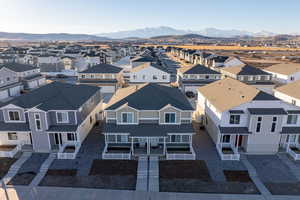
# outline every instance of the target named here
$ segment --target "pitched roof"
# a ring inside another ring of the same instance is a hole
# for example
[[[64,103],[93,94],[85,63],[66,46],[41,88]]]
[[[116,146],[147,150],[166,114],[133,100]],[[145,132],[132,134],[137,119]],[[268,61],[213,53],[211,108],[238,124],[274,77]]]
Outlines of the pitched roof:
[[[285,75],[289,75],[293,74],[297,72],[300,72],[300,64],[292,63],[288,64],[283,63],[279,64],[276,64],[266,68],[265,71],[270,72],[277,73]]]
[[[1,64],[0,67],[1,70],[4,67],[11,70],[15,72],[21,72],[37,69],[37,68],[31,65],[26,64],[14,63],[4,63],[6,64]]]
[[[123,69],[113,65],[107,64],[101,63],[103,64],[99,64],[91,67],[86,70],[85,70],[79,73],[118,73]]]
[[[279,100],[275,98],[270,97],[271,95],[266,94],[266,93],[246,84],[234,79],[230,78],[226,78],[221,80],[220,80],[199,88],[198,90],[201,94],[207,98],[214,107],[221,112],[225,111],[245,103],[252,101],[260,101]]]
[[[177,70],[181,72],[184,74],[220,74],[220,73],[209,68],[199,64],[193,66],[183,67],[182,67]]]
[[[297,99],[300,99],[300,80],[293,82],[286,85],[284,85],[275,89],[276,91],[280,92]]]
[[[51,110],[76,110],[80,108],[83,104],[100,90],[100,88],[95,86],[81,85],[77,85],[65,83],[57,82],[53,82],[32,91],[28,93],[15,98],[12,100],[1,105],[2,106],[6,105],[11,104],[24,108],[31,108],[35,107],[42,110],[46,111]]]
[[[184,95],[179,89],[161,85],[153,83],[148,83],[148,84],[129,86],[130,87],[120,89],[116,92],[108,103],[107,110],[114,110],[127,103],[129,106],[139,110],[159,110],[164,107],[168,105],[173,106],[182,110],[193,110],[191,105]]]
[[[157,69],[168,73],[168,71],[164,66],[152,63],[145,63],[140,65],[139,65],[131,69],[131,72],[137,72],[144,69],[148,67],[153,67]]]
[[[154,58],[149,56],[139,56],[134,58],[130,61],[135,62],[153,62],[154,60]]]
[[[222,69],[223,71],[228,72],[232,74],[239,75],[270,75],[270,74],[258,68],[245,64],[246,65],[240,65],[236,66],[228,67]]]

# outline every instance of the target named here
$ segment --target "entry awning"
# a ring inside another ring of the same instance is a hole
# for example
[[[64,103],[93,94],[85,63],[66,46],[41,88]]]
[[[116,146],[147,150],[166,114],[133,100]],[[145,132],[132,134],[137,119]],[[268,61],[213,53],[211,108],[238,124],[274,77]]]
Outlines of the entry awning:
[[[300,127],[282,127],[281,135],[282,134],[300,134]]]
[[[76,132],[78,127],[77,125],[56,125],[54,126],[50,126],[48,130],[46,131],[49,132]]]
[[[250,134],[252,133],[248,131],[248,127],[223,127],[219,126],[220,133],[223,134],[240,134],[240,135],[244,134],[247,135],[245,134]]]
[[[189,133],[191,134],[195,132],[191,124],[171,125],[148,124],[128,125],[121,125],[105,123],[103,131],[105,133],[129,133],[131,137],[132,136],[141,137],[159,137],[167,136],[169,132],[170,133]]]

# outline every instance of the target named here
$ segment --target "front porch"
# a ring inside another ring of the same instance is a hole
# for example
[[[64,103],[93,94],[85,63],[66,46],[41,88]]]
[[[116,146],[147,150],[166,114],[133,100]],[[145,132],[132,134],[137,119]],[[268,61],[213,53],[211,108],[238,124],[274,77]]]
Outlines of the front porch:
[[[300,138],[298,134],[288,134],[285,141],[284,146],[288,155],[289,155],[295,160],[300,160],[300,145],[299,140]]]
[[[222,161],[223,160],[240,160],[239,146],[241,145],[242,140],[242,136],[238,134],[232,134],[228,135],[224,134],[220,134],[219,142],[216,145],[217,151]]]
[[[17,144],[19,145],[0,145],[0,157],[4,157],[13,158],[21,149],[21,145]]]

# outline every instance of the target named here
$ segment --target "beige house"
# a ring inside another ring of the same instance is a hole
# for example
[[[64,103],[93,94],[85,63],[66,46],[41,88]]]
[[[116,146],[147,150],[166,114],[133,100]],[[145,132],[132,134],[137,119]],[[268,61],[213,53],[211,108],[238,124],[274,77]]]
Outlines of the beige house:
[[[106,145],[103,154],[103,159],[130,159],[134,156],[145,155],[155,155],[164,156],[168,159],[195,159],[195,154],[192,147],[192,138],[194,131],[192,124],[192,118],[193,108],[183,94],[176,88],[151,83],[136,86],[132,86],[118,90],[109,102],[105,111],[106,123],[104,127],[105,141]]]

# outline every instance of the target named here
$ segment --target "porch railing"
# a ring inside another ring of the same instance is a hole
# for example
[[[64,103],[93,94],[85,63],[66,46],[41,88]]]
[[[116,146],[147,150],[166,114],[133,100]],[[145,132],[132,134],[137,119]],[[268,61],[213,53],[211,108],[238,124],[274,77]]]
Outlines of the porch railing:
[[[81,146],[82,145],[78,142],[67,142],[69,143],[64,143],[60,148],[58,153],[57,154],[57,158],[60,159],[75,159],[78,152]],[[67,146],[75,146],[75,151],[73,152],[64,152],[64,151]]]
[[[221,156],[221,160],[240,160],[240,155],[236,148],[231,144],[217,144],[217,153],[218,151],[220,158]],[[233,153],[231,154],[224,154],[222,150],[223,147],[228,147],[232,149]]]
[[[108,145],[106,144],[104,149],[102,153],[102,159],[115,159],[126,160],[130,160],[131,158],[131,149],[129,153],[108,153],[107,151]]]
[[[193,147],[190,148],[191,152],[192,153],[168,153],[166,150],[166,159],[169,160],[194,160],[196,159],[196,155],[194,151]]]
[[[14,147],[16,148],[14,148],[9,151],[0,151],[0,157],[7,157],[11,158],[15,156],[20,150],[21,152],[22,147],[25,143],[25,141],[21,141]]]
[[[292,145],[288,145],[286,151],[287,149],[287,153],[295,160],[300,160],[300,153],[298,153],[292,150],[291,147],[294,147],[299,149],[300,151],[300,144],[294,144]]]

